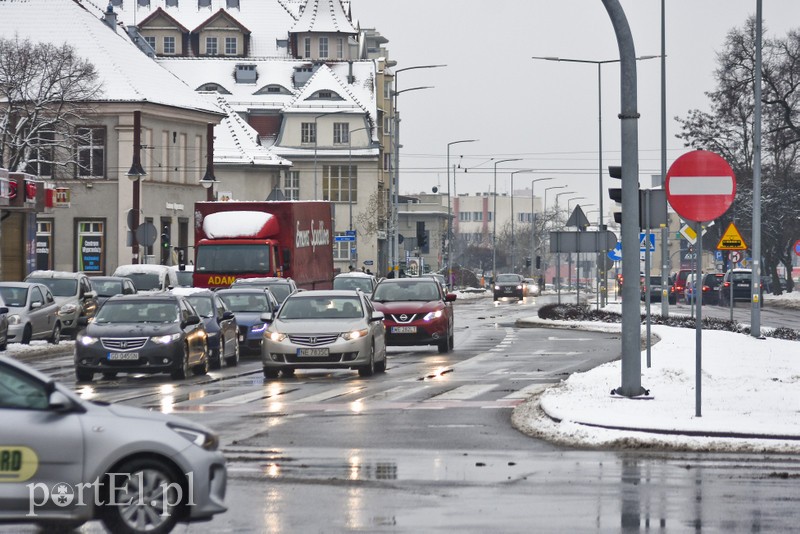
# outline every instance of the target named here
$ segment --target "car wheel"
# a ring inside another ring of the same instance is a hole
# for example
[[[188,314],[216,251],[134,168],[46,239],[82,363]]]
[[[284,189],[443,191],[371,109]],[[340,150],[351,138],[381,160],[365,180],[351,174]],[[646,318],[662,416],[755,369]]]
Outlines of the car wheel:
[[[102,373],[103,378],[110,380],[114,380],[117,376],[117,372],[115,371],[106,371]]]
[[[293,377],[295,374],[295,369],[293,368],[285,368],[281,370],[281,372],[284,378]]]
[[[24,328],[23,334],[21,339],[21,343],[26,345],[30,344],[32,336],[32,329],[30,324],[27,324]]]
[[[102,520],[110,532],[128,534],[148,533],[153,534],[163,534],[171,531],[180,517],[186,493],[178,477],[170,466],[156,458],[143,458],[126,462],[114,469],[115,473],[128,473],[127,481],[115,480],[109,486],[115,491],[109,498],[109,504],[102,509]]]
[[[448,336],[442,341],[438,343],[438,353],[449,353],[452,348],[452,336]]]
[[[234,367],[238,365],[240,357],[240,350],[239,346],[238,341],[234,344],[234,355],[225,359],[226,366],[230,367]]]
[[[375,363],[375,371],[378,373],[382,373],[386,372],[387,366],[387,358],[388,358],[385,346],[384,345],[383,355],[383,359],[378,362]]]
[[[55,345],[59,344],[61,335],[61,326],[60,322],[56,322],[53,330],[52,335],[48,342]]]
[[[7,348],[7,339],[1,343],[0,346],[0,352],[5,351]]]
[[[79,382],[91,382],[94,377],[94,373],[86,370],[76,368],[75,372],[76,380]]]
[[[192,368],[193,374],[198,376],[207,374],[209,369],[209,352],[207,344],[208,343],[204,343],[203,348],[203,353],[202,362]]]
[[[375,354],[374,341],[370,348],[369,360],[367,364],[363,366],[359,367],[358,372],[360,376],[365,377],[374,375],[376,369],[375,362]]]
[[[189,375],[188,353],[188,347],[184,346],[183,351],[181,358],[180,367],[173,370],[170,374],[172,379],[179,380],[185,379]]]
[[[263,368],[263,373],[265,378],[270,379],[274,379],[278,378],[279,372],[279,370],[275,369],[271,369]]]
[[[224,343],[225,341],[223,337],[220,337],[219,346],[216,350],[212,351],[208,365],[210,369],[216,370],[221,368],[222,364],[222,356],[224,352]]]

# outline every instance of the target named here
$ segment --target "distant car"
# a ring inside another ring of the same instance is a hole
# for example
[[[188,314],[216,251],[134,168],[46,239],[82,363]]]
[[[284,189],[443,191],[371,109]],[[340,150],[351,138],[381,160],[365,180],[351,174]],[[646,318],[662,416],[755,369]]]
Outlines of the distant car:
[[[178,280],[175,271],[170,267],[164,265],[150,264],[130,264],[117,266],[112,276],[120,276],[129,278],[133,281],[138,293],[147,292],[154,292],[165,291],[178,286]]]
[[[296,284],[291,278],[269,277],[257,277],[255,278],[245,278],[237,279],[231,284],[231,288],[251,287],[267,289],[272,293],[279,305],[291,294],[298,291]]]
[[[368,295],[371,295],[378,283],[374,275],[358,271],[342,273],[335,276],[333,280],[333,289],[338,290],[353,290],[358,289]]]
[[[510,273],[508,274],[498,274],[493,287],[493,296],[495,301],[502,299],[515,299],[521,301],[524,299],[524,280],[522,276],[517,274]]]
[[[733,269],[726,272],[719,286],[719,304],[723,306],[728,306],[731,302],[731,294],[734,302],[738,300],[743,301],[750,301],[752,296],[752,271],[749,269]],[[763,289],[759,282],[759,296],[763,298]]]
[[[281,371],[285,377],[293,375],[296,369],[321,368],[345,368],[358,370],[360,376],[369,376],[386,370],[386,347],[384,314],[375,310],[365,294],[354,290],[317,290],[296,293],[288,297],[265,331],[262,352],[263,373],[266,378],[276,378]]]
[[[660,275],[650,275],[650,302],[662,302],[662,280]],[[642,277],[642,281],[640,285],[640,299],[642,302],[646,302],[646,286],[644,281],[644,277]],[[677,301],[677,296],[673,293],[671,285],[668,285],[668,304],[675,304]]]
[[[131,278],[110,276],[99,276],[97,277],[92,277],[92,285],[97,294],[98,305],[102,305],[109,297],[119,294],[136,294],[137,291]]]
[[[47,270],[32,271],[25,279],[26,282],[39,283],[46,285],[50,290],[59,306],[58,315],[61,330],[60,335],[65,335],[74,339],[78,331],[78,319],[83,318],[92,318],[96,312],[98,305],[96,293],[93,288],[89,277],[82,273]]]
[[[0,282],[0,295],[8,312],[7,316],[8,326],[7,336],[8,342],[16,342],[27,344],[34,340],[46,340],[56,345],[59,341],[61,336],[61,324],[58,317],[59,306],[49,288],[43,284],[23,282]]]
[[[531,278],[524,278],[525,290],[525,296],[535,296],[539,294],[539,287],[538,283],[535,279]]]
[[[439,353],[451,352],[454,344],[454,317],[452,302],[456,300],[456,295],[452,293],[445,293],[438,282],[429,278],[413,277],[412,278],[384,279],[378,284],[371,299],[376,310],[384,313],[385,319],[387,346],[437,345]]]
[[[724,277],[724,273],[704,273],[701,278],[702,304],[714,305],[719,304],[719,287]],[[694,275],[694,273],[687,278],[686,287],[684,291],[684,299],[687,304],[693,304],[696,298],[697,286]]]
[[[263,313],[276,314],[279,305],[274,295],[268,290],[257,287],[240,286],[216,291],[217,295],[221,298],[227,307],[235,316],[239,332],[238,339],[240,350],[244,352],[260,352],[262,337],[268,325],[262,318]]]
[[[209,365],[207,335],[202,321],[196,311],[184,297],[165,293],[142,293],[135,295],[119,295],[109,298],[100,309],[92,321],[88,322],[80,333],[75,345],[75,373],[78,381],[91,381],[95,373],[102,373],[105,378],[113,378],[118,372],[141,373],[169,373],[173,379],[185,379],[191,371],[198,375],[207,373]]]
[[[683,296],[686,288],[686,281],[688,277],[692,272],[692,269],[681,269],[673,274],[672,288],[672,292],[676,296],[676,300],[679,296]]]
[[[220,369],[223,360],[227,366],[236,366],[239,362],[240,351],[238,339],[238,327],[234,313],[230,311],[222,298],[216,292],[206,289],[181,287],[172,289],[171,293],[184,296],[195,309],[203,321],[208,336],[209,364],[212,369]]]
[[[446,279],[445,275],[438,273],[426,273],[419,275],[422,277],[427,277],[434,278],[438,282],[439,282],[445,292],[447,292],[449,286]]]
[[[30,367],[11,358],[0,356],[0,408],[4,428],[14,430],[0,438],[0,454],[3,476],[0,485],[0,523],[36,523],[45,531],[72,531],[88,521],[100,518],[109,532],[140,534],[172,531],[176,523],[209,520],[213,515],[225,512],[224,499],[227,481],[225,458],[217,449],[219,440],[216,434],[205,426],[180,417],[132,407],[84,400],[68,388]]]
[[[170,266],[170,269],[175,273],[176,279],[177,287],[184,287],[189,288],[194,287],[193,279],[194,269],[194,265],[190,264],[182,264],[178,265]]]

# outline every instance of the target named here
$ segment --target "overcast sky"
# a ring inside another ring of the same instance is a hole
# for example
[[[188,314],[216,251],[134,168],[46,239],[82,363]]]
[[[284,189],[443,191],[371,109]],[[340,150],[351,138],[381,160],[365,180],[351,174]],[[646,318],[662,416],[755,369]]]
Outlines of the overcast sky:
[[[614,31],[601,0],[352,0],[353,17],[364,27],[373,27],[389,40],[387,46],[397,69],[419,65],[446,64],[445,68],[410,70],[398,74],[398,90],[427,85],[433,89],[408,91],[398,96],[401,126],[400,192],[409,193],[428,191],[436,184],[446,191],[447,142],[475,138],[478,142],[452,145],[450,163],[473,169],[456,175],[458,193],[492,190],[494,160],[523,157],[523,161],[498,164],[498,192],[509,192],[509,171],[535,168],[535,174],[515,174],[515,190],[526,188],[534,178],[553,176],[554,180],[539,182],[534,189],[538,197],[546,186],[565,185],[588,199],[576,201],[587,210],[598,209],[598,86],[596,65],[532,60],[530,56],[549,56],[596,61],[619,58]],[[707,109],[706,91],[714,90],[715,59],[730,29],[743,27],[748,17],[756,13],[756,0],[666,0],[667,166],[686,150],[675,136],[679,129],[674,116],[685,117],[690,109]],[[660,58],[638,62],[639,155],[641,175],[660,174]],[[619,91],[619,65],[615,63],[602,66],[603,166],[620,163]],[[660,0],[621,0],[634,37],[637,56],[660,54]],[[765,37],[785,36],[787,30],[800,28],[800,0],[763,0]],[[603,198],[605,212],[612,201]],[[552,204],[554,191],[549,192],[548,203]]]

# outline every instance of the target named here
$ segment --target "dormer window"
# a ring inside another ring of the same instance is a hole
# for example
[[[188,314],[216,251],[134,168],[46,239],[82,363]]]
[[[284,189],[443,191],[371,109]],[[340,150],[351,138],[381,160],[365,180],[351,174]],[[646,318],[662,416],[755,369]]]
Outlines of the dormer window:
[[[166,0],[165,3],[166,7],[178,7],[178,0]]]
[[[149,8],[150,6],[150,1],[148,0],[137,0],[139,6],[141,7],[145,7]]]
[[[332,91],[328,90],[321,90],[314,93],[309,99],[316,100],[343,100],[338,94]]]
[[[221,94],[232,94],[226,89],[221,85],[214,83],[208,83],[201,86],[196,90],[206,92],[215,92]]]
[[[210,7],[211,5],[211,0],[198,0],[198,6],[199,8],[206,7]]]
[[[227,8],[230,9],[234,8],[238,9],[240,7],[240,3],[239,0],[227,0],[226,3]]]
[[[237,83],[256,83],[257,77],[256,65],[252,65],[238,64],[236,68],[235,78]]]
[[[206,37],[206,55],[210,56],[214,56],[218,55],[218,43],[216,37]]]
[[[289,90],[282,86],[278,84],[271,84],[261,88],[253,94],[255,95],[276,94],[281,94],[288,95],[292,94]]]

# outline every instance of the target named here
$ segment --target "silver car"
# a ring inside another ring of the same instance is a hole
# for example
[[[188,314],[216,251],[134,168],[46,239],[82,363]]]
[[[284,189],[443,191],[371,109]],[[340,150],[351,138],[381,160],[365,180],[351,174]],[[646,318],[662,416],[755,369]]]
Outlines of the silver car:
[[[375,311],[369,299],[361,291],[345,290],[317,290],[295,293],[287,297],[274,319],[271,314],[263,314],[262,319],[269,324],[263,335],[261,348],[263,372],[266,378],[276,378],[281,371],[285,377],[293,375],[296,369],[321,368],[336,368],[357,369],[360,376],[370,376],[377,372],[384,372],[386,368],[386,345],[383,313]]]
[[[0,296],[9,310],[8,317],[8,342],[16,342],[27,344],[34,340],[46,340],[57,345],[61,335],[61,323],[57,315],[59,306],[49,288],[43,284],[22,282],[0,282]]]
[[[224,504],[227,476],[224,456],[217,449],[218,437],[206,427],[178,417],[126,406],[86,401],[52,379],[13,359],[0,356],[0,481],[0,522],[36,523],[46,528],[59,528],[66,531],[94,519],[101,519],[110,532],[120,533],[169,532],[177,522],[203,521],[227,510]]]
[[[59,306],[58,317],[62,334],[75,339],[79,330],[78,319],[82,317],[93,318],[98,306],[97,295],[92,286],[89,277],[82,273],[47,270],[32,271],[25,279],[26,282],[40,283],[46,285],[51,291]]]

